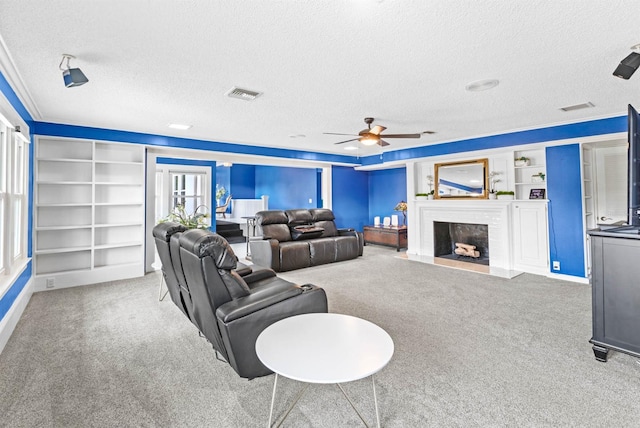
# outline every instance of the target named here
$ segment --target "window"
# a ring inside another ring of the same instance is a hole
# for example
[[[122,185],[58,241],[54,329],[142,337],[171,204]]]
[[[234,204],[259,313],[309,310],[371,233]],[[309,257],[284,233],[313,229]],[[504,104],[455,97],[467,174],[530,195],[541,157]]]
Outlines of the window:
[[[0,296],[4,293],[5,287],[9,285],[7,281],[2,280],[12,273],[27,256],[27,212],[28,202],[27,198],[28,144],[22,135],[15,132],[13,128],[6,125],[10,123],[0,114]]]
[[[202,213],[211,213],[210,187],[211,175],[211,168],[207,167],[182,166],[158,164],[156,172],[156,221],[166,217],[176,206],[181,205],[185,207],[186,213],[191,214],[197,209]]]

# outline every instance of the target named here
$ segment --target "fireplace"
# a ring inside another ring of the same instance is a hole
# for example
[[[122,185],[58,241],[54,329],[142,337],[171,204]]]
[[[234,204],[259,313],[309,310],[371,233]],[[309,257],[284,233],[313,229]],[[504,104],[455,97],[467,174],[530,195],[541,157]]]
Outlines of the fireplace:
[[[484,224],[458,223],[435,221],[433,223],[433,237],[434,249],[433,256],[437,258],[489,266],[489,248],[488,225]]]
[[[513,241],[512,232],[513,228],[511,210],[512,201],[462,200],[438,200],[436,201],[417,201],[413,203],[414,210],[413,215],[409,217],[409,247],[407,254],[408,259],[429,263],[443,265],[480,272],[507,278],[511,278],[523,272],[514,268],[512,245]],[[485,247],[479,249],[480,255],[485,255],[488,260],[488,265],[454,260],[450,261],[442,257],[437,257],[434,252],[436,235],[434,229],[436,223],[456,223],[480,225],[487,225],[487,244],[475,243],[476,247]]]

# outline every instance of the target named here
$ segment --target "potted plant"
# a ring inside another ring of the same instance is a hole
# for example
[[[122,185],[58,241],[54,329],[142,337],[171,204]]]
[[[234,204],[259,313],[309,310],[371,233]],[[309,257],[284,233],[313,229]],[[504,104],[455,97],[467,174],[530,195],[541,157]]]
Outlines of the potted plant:
[[[515,166],[517,167],[521,167],[530,165],[530,159],[526,157],[522,156],[515,159]]]
[[[207,206],[203,205],[198,206],[191,214],[187,213],[184,205],[177,205],[171,213],[165,218],[159,221],[159,223],[170,221],[178,223],[190,229],[205,229],[209,228],[206,219],[210,217]]]
[[[531,181],[532,183],[539,182],[544,182],[545,180],[546,174],[545,174],[542,172],[537,172],[539,173],[535,174],[531,177]]]
[[[497,199],[502,200],[513,200],[515,195],[514,191],[497,191],[496,194]]]
[[[427,200],[429,194],[427,193],[416,193],[416,200]]]
[[[434,179],[433,175],[428,175],[426,176],[428,187],[429,185],[429,192],[426,193],[428,199],[433,199],[434,192],[433,187]]]
[[[489,188],[489,199],[496,199],[496,192],[497,194],[496,185],[497,183],[501,182],[501,179],[497,177],[502,173],[498,171],[491,171],[489,174],[490,187]]]

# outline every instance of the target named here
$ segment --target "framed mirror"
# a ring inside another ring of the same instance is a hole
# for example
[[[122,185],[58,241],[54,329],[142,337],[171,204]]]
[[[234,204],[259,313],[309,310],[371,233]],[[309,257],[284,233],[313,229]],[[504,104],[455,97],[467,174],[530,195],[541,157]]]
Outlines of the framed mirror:
[[[475,160],[435,164],[435,199],[456,199],[467,198],[488,199],[488,158]]]

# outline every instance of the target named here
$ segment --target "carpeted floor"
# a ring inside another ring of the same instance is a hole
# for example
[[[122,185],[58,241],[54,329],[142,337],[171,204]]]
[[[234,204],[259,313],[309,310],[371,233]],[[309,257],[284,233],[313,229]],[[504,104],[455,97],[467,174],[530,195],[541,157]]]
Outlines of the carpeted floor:
[[[315,283],[327,290],[330,311],[363,317],[386,329],[395,341],[394,359],[375,377],[383,427],[583,427],[595,426],[637,427],[640,420],[640,366],[637,359],[614,352],[607,364],[595,361],[588,341],[591,334],[590,287],[528,274],[509,280],[399,259],[392,249],[367,245],[363,258],[281,274],[284,278],[300,283]],[[157,301],[159,274],[150,274],[142,278],[35,294],[0,358],[0,427],[261,427],[267,424],[273,375],[249,381],[239,378],[229,366],[216,360],[212,349],[168,297],[162,302]],[[331,385],[312,385],[284,424],[288,427],[356,427],[362,424],[337,388]],[[375,421],[369,380],[348,383],[344,387],[371,422]],[[302,385],[284,378],[280,384],[276,413],[280,414]]]

